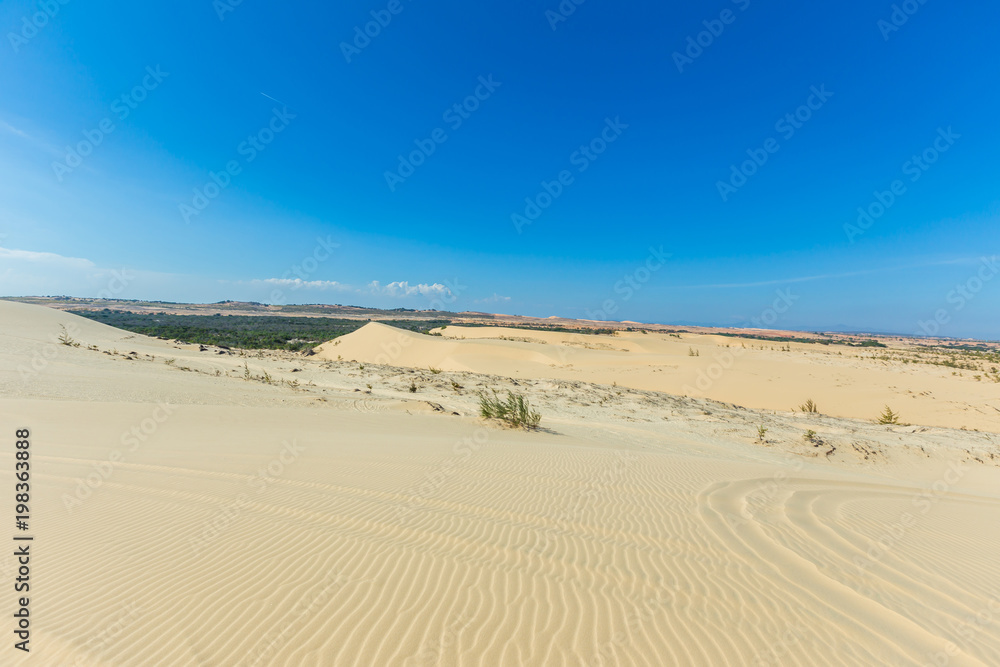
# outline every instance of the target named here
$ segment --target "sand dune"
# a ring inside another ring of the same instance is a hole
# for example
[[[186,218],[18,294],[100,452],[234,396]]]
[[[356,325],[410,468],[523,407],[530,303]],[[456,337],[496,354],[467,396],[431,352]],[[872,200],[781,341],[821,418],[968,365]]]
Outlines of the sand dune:
[[[737,403],[746,407],[790,411],[811,397],[826,415],[873,420],[887,404],[911,423],[1000,432],[1000,384],[974,371],[910,362],[917,357],[911,348],[879,349],[797,343],[783,344],[713,335],[618,333],[614,336],[573,334],[492,327],[447,327],[440,338],[402,331],[373,322],[360,330],[319,347],[321,356],[328,359],[353,359],[363,362],[509,375],[516,377],[545,377],[650,390]]]
[[[995,426],[996,386],[926,367],[900,369],[861,358],[856,350],[749,350],[706,394],[723,402],[657,393],[689,382],[731,341],[634,335],[607,338],[521,331],[456,330],[431,338],[372,324],[307,358],[285,353],[244,356],[136,336],[41,307],[0,302],[0,418],[6,430],[32,428],[33,492],[32,656],[5,648],[4,664],[77,665],[555,665],[1000,665],[1000,435],[947,428]],[[487,387],[523,390],[545,415],[541,432],[511,431],[477,419],[475,391]],[[933,385],[932,397],[907,398],[898,408],[918,426],[874,426],[851,391],[879,404],[915,391]],[[811,395],[827,415],[791,414],[787,408]],[[740,392],[783,411],[745,409]],[[0,576],[10,582],[15,562],[0,556]],[[12,465],[0,468],[4,494],[13,487]],[[62,324],[80,347],[58,343]],[[11,503],[3,503],[2,525],[13,526]],[[756,442],[755,425],[768,426],[767,442]],[[817,431],[817,443],[803,440],[805,429]],[[544,342],[490,339],[498,334]]]

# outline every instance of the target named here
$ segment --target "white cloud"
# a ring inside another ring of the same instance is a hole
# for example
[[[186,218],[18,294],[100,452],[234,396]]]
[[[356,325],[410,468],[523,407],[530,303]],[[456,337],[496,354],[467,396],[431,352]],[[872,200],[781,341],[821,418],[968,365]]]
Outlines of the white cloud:
[[[58,159],[64,158],[65,153],[54,146],[14,126],[0,118],[0,129],[11,134]]]
[[[268,279],[248,281],[250,285],[259,286],[273,286],[287,288],[295,290],[301,289],[326,291],[330,290],[342,292],[358,291],[349,285],[335,281],[325,281],[321,280],[307,281],[297,278],[292,279],[286,278],[270,278]]]
[[[97,268],[95,264],[89,260],[81,258],[68,257],[53,253],[11,249],[0,247],[0,260],[10,260],[62,266],[67,268],[86,269],[92,269]]]
[[[368,289],[373,293],[393,297],[409,297],[418,295],[430,297],[439,297],[451,295],[451,292],[446,286],[439,283],[410,285],[407,281],[398,281],[382,286],[379,281],[373,281],[368,285]]]
[[[89,259],[65,256],[49,252],[41,252],[0,247],[0,293],[11,296],[30,296],[60,294],[78,296],[125,297],[126,290],[137,277],[136,273],[124,267],[119,270],[100,267]]]
[[[129,298],[180,300],[184,298],[206,301],[222,298],[255,299],[271,300],[276,292],[284,298],[291,298],[292,293],[330,293],[355,295],[361,302],[377,302],[369,304],[378,306],[414,299],[419,308],[421,297],[432,305],[437,301],[451,302],[452,291],[442,283],[425,283],[411,284],[407,281],[394,281],[384,285],[378,281],[359,286],[328,280],[306,280],[286,277],[237,281],[219,280],[210,295],[204,288],[204,278],[192,275],[158,274],[123,268],[118,270],[101,267],[88,259],[60,255],[55,253],[5,248],[0,245],[0,294],[11,296],[62,294],[82,297]]]
[[[429,284],[423,283],[411,284],[407,281],[394,281],[384,285],[379,281],[373,281],[362,287],[336,281],[320,280],[304,280],[297,278],[268,278],[245,281],[220,281],[220,283],[247,286],[254,288],[286,289],[292,291],[304,291],[348,293],[363,298],[401,300],[422,297],[433,300],[450,297],[452,293],[448,286],[438,283]]]
[[[31,137],[19,129],[14,127],[1,119],[0,120],[0,128],[5,130],[20,137],[27,139],[31,139]]]
[[[969,257],[947,260],[943,260],[897,266],[884,267],[847,272],[794,277],[777,280],[771,280],[741,283],[710,284],[692,285],[679,285],[674,287],[678,289],[735,288],[767,286],[822,280],[855,277],[882,273],[886,273],[923,268],[953,265],[976,264],[983,259]]]
[[[475,300],[474,303],[482,304],[495,303],[507,302],[511,301],[511,297],[507,296],[503,296],[496,293],[495,292],[492,296],[481,299]]]

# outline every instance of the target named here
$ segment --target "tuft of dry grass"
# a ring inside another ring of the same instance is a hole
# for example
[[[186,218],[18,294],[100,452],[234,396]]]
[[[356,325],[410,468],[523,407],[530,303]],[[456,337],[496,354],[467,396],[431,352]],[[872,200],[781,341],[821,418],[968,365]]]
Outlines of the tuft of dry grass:
[[[488,394],[484,391],[479,393],[480,401],[480,414],[483,418],[500,420],[514,427],[529,429],[536,429],[541,419],[540,413],[531,409],[528,399],[523,395],[508,391],[506,399],[501,398],[496,390],[492,390],[492,394]]]

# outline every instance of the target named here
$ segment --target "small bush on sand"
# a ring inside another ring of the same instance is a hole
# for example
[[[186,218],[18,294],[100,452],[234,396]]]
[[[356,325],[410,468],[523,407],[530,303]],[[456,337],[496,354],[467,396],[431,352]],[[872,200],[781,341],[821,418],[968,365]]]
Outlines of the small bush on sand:
[[[884,425],[899,425],[899,413],[894,412],[887,404],[882,414],[876,419],[876,423]]]
[[[759,442],[764,443],[765,441],[765,436],[769,428],[767,428],[762,425],[757,426],[757,434]]]
[[[61,332],[58,338],[59,343],[63,345],[74,347],[78,347],[81,345],[75,341],[69,333],[64,325],[60,325]]]
[[[496,390],[492,390],[491,395],[484,392],[479,392],[480,402],[480,413],[482,417],[489,419],[498,419],[514,427],[533,429],[537,428],[541,418],[540,413],[531,409],[530,403],[523,395],[508,391],[506,399],[501,398]]]
[[[811,399],[807,399],[807,401],[799,406],[799,411],[807,413],[818,413],[818,407],[816,403]]]
[[[412,393],[417,393],[418,389],[417,384],[416,386],[415,381],[411,380],[411,383],[409,387],[409,392]]]

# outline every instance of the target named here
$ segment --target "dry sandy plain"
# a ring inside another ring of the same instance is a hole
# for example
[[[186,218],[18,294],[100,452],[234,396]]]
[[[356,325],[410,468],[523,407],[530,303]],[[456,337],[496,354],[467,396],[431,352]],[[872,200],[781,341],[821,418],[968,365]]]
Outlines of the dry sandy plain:
[[[232,353],[138,336],[44,307],[0,301],[0,421],[5,439],[0,520],[13,535],[14,429],[32,432],[31,656],[4,645],[0,662],[15,665],[471,665],[484,667],[531,665],[998,665],[1000,651],[1000,385],[967,371],[903,361],[910,351],[767,343],[712,336],[623,333],[608,337],[448,327],[438,336],[403,333],[375,323],[324,346],[316,356]],[[540,431],[508,430],[478,418],[476,391],[487,387],[524,392],[543,415]],[[16,563],[9,548],[0,559],[10,644]],[[910,425],[884,426],[871,422],[887,403]],[[808,397],[818,402],[819,415],[791,411]],[[59,343],[63,327],[75,344]]]

